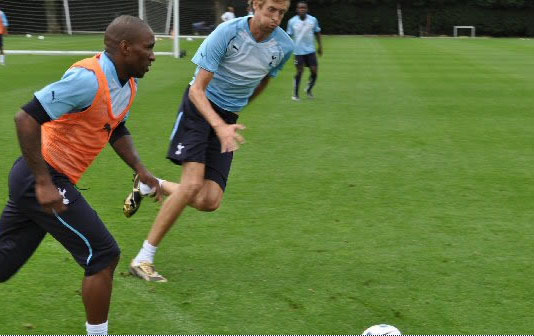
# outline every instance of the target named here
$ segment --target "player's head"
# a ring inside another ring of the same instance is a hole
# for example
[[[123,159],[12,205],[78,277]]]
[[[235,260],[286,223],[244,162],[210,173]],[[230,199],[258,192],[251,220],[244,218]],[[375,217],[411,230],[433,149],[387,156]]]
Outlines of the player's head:
[[[296,11],[298,15],[302,17],[306,16],[306,15],[308,11],[308,4],[304,1],[299,1],[296,6]]]
[[[290,0],[249,0],[249,3],[252,7],[254,11],[254,18],[259,21],[261,28],[266,31],[271,31],[275,29],[281,22],[290,5]]]
[[[228,12],[234,12],[234,8],[232,6],[228,6],[227,9]]]
[[[155,43],[154,35],[150,27],[142,20],[132,16],[124,15],[118,17],[111,22],[106,29],[104,41],[106,48],[106,52],[112,55],[117,71],[124,71],[128,77],[142,78],[148,70],[152,62],[156,60],[153,50]]]

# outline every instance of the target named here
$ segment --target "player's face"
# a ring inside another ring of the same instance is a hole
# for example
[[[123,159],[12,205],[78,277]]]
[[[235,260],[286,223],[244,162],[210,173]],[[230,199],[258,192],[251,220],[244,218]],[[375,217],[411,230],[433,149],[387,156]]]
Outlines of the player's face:
[[[300,16],[305,16],[307,14],[308,10],[308,8],[307,4],[303,3],[299,3],[297,6],[297,14]]]
[[[131,44],[130,55],[128,63],[130,70],[130,77],[141,78],[150,70],[148,69],[155,60],[155,57],[153,49],[155,45],[155,40],[154,36],[152,32],[148,30],[144,30],[139,38],[136,42]]]
[[[273,0],[266,0],[261,7],[254,2],[254,9],[255,17],[259,18],[260,25],[264,30],[268,31],[272,31],[278,26],[279,26],[284,16],[288,9],[289,5],[287,1],[277,2]]]

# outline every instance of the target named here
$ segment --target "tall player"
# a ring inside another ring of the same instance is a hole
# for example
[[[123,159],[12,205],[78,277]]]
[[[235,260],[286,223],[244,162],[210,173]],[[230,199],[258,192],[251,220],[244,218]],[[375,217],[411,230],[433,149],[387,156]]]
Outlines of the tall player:
[[[302,0],[297,3],[297,14],[289,20],[287,32],[295,41],[295,48],[294,52],[295,56],[296,73],[294,81],[294,90],[292,99],[296,101],[300,100],[299,89],[301,79],[303,72],[305,66],[310,68],[310,78],[306,89],[306,93],[309,98],[313,98],[312,90],[316,82],[318,74],[318,63],[316,55],[315,39],[318,44],[317,53],[322,57],[321,29],[318,20],[314,17],[308,14],[308,4]]]
[[[117,17],[107,28],[104,36],[105,52],[76,63],[67,71],[61,80],[51,84],[35,93],[33,100],[22,108],[15,117],[17,133],[23,156],[15,161],[9,177],[9,200],[0,218],[0,282],[6,281],[22,267],[35,251],[48,232],[65,247],[85,272],[82,284],[82,297],[86,313],[88,334],[108,334],[108,318],[114,270],[119,260],[120,249],[105,225],[78,190],[75,185],[102,149],[109,143],[121,159],[139,174],[142,181],[158,189],[158,182],[141,162],[125,123],[137,91],[136,78],[142,78],[155,58],[153,51],[155,42],[152,30],[139,18],[128,16]],[[55,275],[61,283],[61,274],[56,271]]]
[[[171,161],[182,166],[182,174],[180,184],[164,181],[161,188],[169,196],[164,203],[140,251],[130,265],[130,273],[148,281],[166,282],[165,278],[154,270],[154,257],[157,247],[187,205],[202,211],[215,211],[221,203],[226,185],[234,152],[244,140],[238,131],[244,129],[243,125],[237,123],[239,112],[253,99],[263,92],[271,78],[276,76],[290,57],[294,47],[293,40],[278,26],[290,6],[290,0],[252,0],[248,3],[254,7],[254,16],[243,17],[223,23],[202,43],[192,60],[198,66],[195,75],[183,97],[172,135],[172,139],[167,156]],[[127,217],[137,210],[139,190],[147,187],[136,183],[125,204],[125,213]]]
[[[5,58],[3,46],[3,36],[8,34],[7,33],[7,28],[9,25],[7,18],[5,14],[1,9],[0,11],[0,65],[5,65]]]

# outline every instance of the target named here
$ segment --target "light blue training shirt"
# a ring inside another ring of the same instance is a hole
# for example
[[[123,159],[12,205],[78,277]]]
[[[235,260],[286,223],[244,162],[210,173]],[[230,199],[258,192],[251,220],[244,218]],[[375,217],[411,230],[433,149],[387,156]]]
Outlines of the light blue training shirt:
[[[53,83],[38,91],[34,94],[52,120],[58,119],[65,114],[79,112],[90,106],[95,98],[99,87],[96,75],[93,71],[84,68],[74,67],[65,72],[61,80]],[[120,115],[128,105],[131,95],[129,80],[123,87],[120,83],[115,66],[110,58],[104,52],[100,58],[99,62],[107,79],[112,103],[113,114],[116,116]],[[128,118],[129,112],[124,119]]]
[[[222,109],[233,112],[240,112],[248,103],[249,99],[263,78],[267,76],[276,77],[279,72],[290,57],[294,47],[293,40],[278,26],[267,39],[261,42],[257,42],[250,31],[249,22],[250,17],[240,17],[220,24],[201,45],[191,61],[198,66],[193,79],[190,83],[192,85],[201,68],[215,74],[207,88],[207,98]]]
[[[4,12],[0,10],[0,19],[1,19],[4,26],[7,27],[9,26],[9,21],[8,23],[7,17]]]
[[[316,51],[315,40],[315,34],[321,31],[318,20],[314,17],[308,14],[307,14],[305,19],[301,20],[299,16],[297,15],[292,18],[288,21],[287,33],[294,39],[295,45],[294,55],[305,55],[313,53]]]

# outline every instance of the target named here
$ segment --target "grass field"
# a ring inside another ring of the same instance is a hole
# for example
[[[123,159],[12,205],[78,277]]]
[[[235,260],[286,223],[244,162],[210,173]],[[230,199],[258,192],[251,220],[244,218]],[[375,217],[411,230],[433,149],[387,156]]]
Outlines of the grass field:
[[[140,247],[159,208],[147,201],[133,218],[125,220],[120,207],[130,187],[131,172],[108,147],[80,181],[83,192],[120,243],[123,254],[116,276],[110,320],[110,333],[129,334],[357,334],[372,324],[391,323],[407,334],[529,334],[534,330],[534,267],[534,132],[534,41],[515,39],[417,39],[326,37],[315,100],[290,101],[293,70],[291,63],[262,96],[242,112],[247,143],[237,152],[223,206],[215,214],[188,210],[163,242],[155,262],[160,272],[171,280],[165,284],[146,283],[127,275],[127,265]],[[0,285],[0,334],[81,334],[85,332],[80,290],[82,271],[57,241],[47,237],[31,260],[11,281]],[[185,61],[160,56],[142,83],[128,124],[145,163],[159,176],[177,181],[181,169],[164,159],[180,98],[195,68],[189,60],[196,44],[191,41]],[[14,114],[40,87],[59,78],[76,57],[7,56],[8,65],[0,68],[1,124],[0,203],[7,201],[7,176],[13,161],[19,156],[13,121]],[[17,49],[25,49],[24,39],[14,40]],[[10,37],[5,41],[7,49],[13,48]]]

